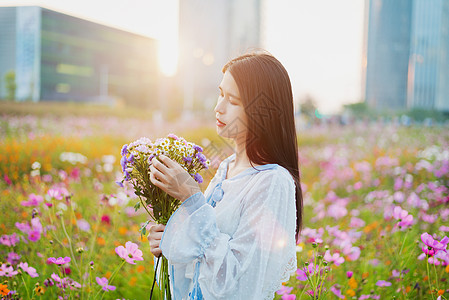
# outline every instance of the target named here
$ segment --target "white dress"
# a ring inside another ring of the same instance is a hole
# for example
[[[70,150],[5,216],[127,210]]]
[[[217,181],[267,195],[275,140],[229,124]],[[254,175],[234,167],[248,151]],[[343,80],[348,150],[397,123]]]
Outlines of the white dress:
[[[168,221],[161,240],[160,249],[169,262],[170,278],[173,299],[191,299],[192,289],[199,284],[202,297],[207,300],[218,299],[273,299],[275,293],[297,268],[295,235],[296,221],[295,188],[294,180],[288,171],[280,165],[273,164],[251,167],[231,178],[225,179],[229,162],[235,159],[235,153],[222,161],[214,177],[205,191],[204,195],[200,192],[187,199],[175,212]]]

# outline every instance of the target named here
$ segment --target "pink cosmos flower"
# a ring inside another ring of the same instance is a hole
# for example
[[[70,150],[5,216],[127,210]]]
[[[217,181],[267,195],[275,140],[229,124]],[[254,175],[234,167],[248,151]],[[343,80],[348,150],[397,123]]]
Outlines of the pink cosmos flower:
[[[449,239],[446,235],[441,241],[434,240],[433,237],[426,232],[421,235],[421,239],[426,246],[436,249],[434,250],[442,250],[446,249],[448,242],[449,244]]]
[[[352,271],[348,271],[347,274],[347,278],[349,279],[353,276],[353,272]]]
[[[398,222],[396,225],[400,227],[404,227],[411,226],[413,223],[413,216],[408,213],[408,211],[404,210],[399,206],[395,206],[397,207],[394,207],[393,214],[394,219],[398,220]]]
[[[335,253],[332,255],[331,255],[329,250],[328,250],[325,252],[324,259],[325,260],[329,262],[334,262],[335,265],[338,266],[344,262],[346,260],[342,257],[341,257],[339,253]]]
[[[392,282],[389,282],[384,280],[381,280],[377,281],[376,285],[380,287],[384,287],[393,285],[390,283]]]
[[[293,289],[293,287],[289,287],[284,285],[282,285],[281,289],[276,292],[278,295],[282,295],[291,293],[291,292]]]
[[[282,296],[282,300],[294,300],[296,299],[296,295],[292,294],[285,294],[283,295]]]
[[[24,271],[30,275],[30,277],[34,278],[39,276],[35,268],[28,266],[28,264],[27,262],[23,263],[22,262],[17,266],[19,267]]]
[[[18,273],[17,269],[15,272],[12,266],[7,266],[7,264],[2,264],[0,267],[0,277],[4,276],[7,277],[12,277],[18,274]]]
[[[335,285],[334,285],[329,289],[340,299],[345,299],[345,296],[343,296],[340,289],[337,289]]]
[[[143,255],[142,251],[138,249],[138,245],[129,241],[125,243],[125,247],[121,246],[116,247],[115,250],[116,253],[127,262],[131,264],[135,264],[135,260],[143,261]]]
[[[395,277],[399,277],[400,276],[400,272],[395,269],[395,270],[392,271],[392,276]]]
[[[22,200],[21,205],[26,207],[33,206],[39,206],[40,203],[43,202],[43,197],[39,195],[36,195],[33,193],[28,196],[28,200],[27,201],[23,201]]]
[[[52,188],[47,191],[47,195],[57,200],[61,200],[63,199],[63,195],[62,191],[58,188]]]
[[[351,247],[351,245],[347,245],[349,246],[344,247],[342,251],[344,255],[348,256],[347,257],[350,261],[354,261],[358,259],[360,257],[361,251],[359,247]]]
[[[28,233],[28,239],[33,242],[34,242],[38,241],[41,237],[41,232],[37,230],[33,230]]]
[[[7,261],[11,264],[15,264],[19,259],[20,261],[21,256],[18,254],[14,252],[9,252],[7,257]]]
[[[69,257],[60,257],[58,258],[50,257],[47,259],[47,263],[52,263],[58,265],[62,265],[70,262],[71,260],[71,258]]]
[[[370,295],[362,295],[357,299],[359,300],[363,300],[370,299]]]
[[[15,232],[11,235],[2,235],[0,238],[0,244],[2,244],[9,247],[14,247],[20,240]]]
[[[96,277],[96,279],[97,283],[101,286],[104,291],[108,291],[110,290],[112,291],[116,289],[116,287],[111,285],[108,285],[108,279],[105,277],[101,277],[103,278]]]

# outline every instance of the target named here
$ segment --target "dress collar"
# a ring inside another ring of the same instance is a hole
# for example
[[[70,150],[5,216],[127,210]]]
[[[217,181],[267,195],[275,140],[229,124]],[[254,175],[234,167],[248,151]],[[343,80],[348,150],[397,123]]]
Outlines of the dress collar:
[[[227,172],[230,161],[234,160],[236,156],[236,153],[234,153],[224,160],[223,169],[221,173],[221,181],[231,181],[242,177],[250,174],[257,173],[264,170],[271,169],[278,167],[278,164],[268,164],[252,167],[250,167],[239,173],[231,178],[226,179]]]

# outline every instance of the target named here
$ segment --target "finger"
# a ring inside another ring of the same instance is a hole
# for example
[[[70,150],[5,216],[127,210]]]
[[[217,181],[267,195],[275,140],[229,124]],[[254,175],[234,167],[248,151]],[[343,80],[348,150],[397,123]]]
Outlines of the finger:
[[[168,157],[162,154],[158,156],[161,161],[170,168],[173,167],[175,167],[177,163]]]
[[[163,187],[163,183],[158,180],[154,175],[154,173],[150,172],[150,180],[155,186],[160,188],[162,189]]]
[[[167,180],[166,176],[165,175],[165,174],[160,171],[155,167],[153,166],[154,165],[150,166],[150,172],[153,173],[153,174],[158,180],[162,182],[166,182]]]
[[[156,159],[152,160],[154,166],[158,169],[163,172],[167,172],[169,169],[170,165],[168,161],[167,161],[168,159],[171,163],[172,162],[168,157],[161,155],[158,156],[159,159]]]

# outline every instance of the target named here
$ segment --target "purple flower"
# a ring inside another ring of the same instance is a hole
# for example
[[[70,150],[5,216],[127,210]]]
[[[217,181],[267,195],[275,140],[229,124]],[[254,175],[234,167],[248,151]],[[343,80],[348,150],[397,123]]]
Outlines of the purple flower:
[[[296,295],[290,294],[285,294],[283,295],[282,296],[282,300],[294,300],[296,299]]]
[[[121,187],[123,188],[124,186],[122,182],[123,181],[116,181],[115,183]]]
[[[126,157],[124,156],[123,155],[120,161],[120,164],[122,168],[122,171],[125,172],[127,161]]]
[[[129,145],[125,144],[125,146],[124,144],[121,150],[121,155],[124,156],[128,153],[127,146]]]
[[[203,163],[207,160],[204,154],[200,153],[196,153],[195,157],[202,163]]]
[[[108,291],[110,290],[112,291],[116,289],[116,287],[111,285],[108,285],[108,279],[105,277],[101,277],[103,278],[96,277],[96,279],[97,283],[101,286],[104,291]]]
[[[377,281],[376,285],[380,287],[383,287],[389,286],[393,285],[389,282],[384,280],[380,280],[378,281]]]
[[[184,157],[183,156],[183,160],[188,163],[191,163],[192,162],[192,158],[188,156]]]
[[[203,180],[202,176],[198,173],[194,174],[194,180],[198,182],[198,183],[202,183],[203,181]]]
[[[347,274],[347,278],[349,279],[353,276],[353,272],[352,271],[348,271]]]
[[[193,149],[198,152],[203,152],[203,151],[202,147],[198,146],[199,145],[195,145],[194,144]]]
[[[47,263],[52,263],[58,265],[62,265],[70,262],[71,260],[71,258],[69,257],[60,257],[58,258],[50,257],[47,259]]]
[[[30,277],[34,278],[39,276],[35,268],[28,266],[28,263],[24,263],[20,262],[18,266],[19,267],[24,271],[30,275]]]

